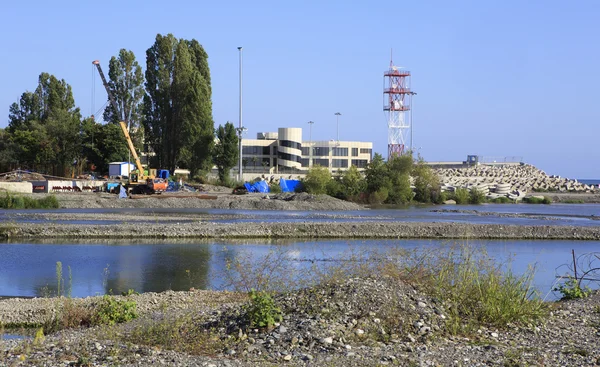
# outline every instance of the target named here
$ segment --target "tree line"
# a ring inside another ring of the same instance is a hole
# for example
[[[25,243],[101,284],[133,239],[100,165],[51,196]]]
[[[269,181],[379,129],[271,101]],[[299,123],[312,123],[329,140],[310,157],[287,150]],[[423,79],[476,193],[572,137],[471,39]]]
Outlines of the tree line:
[[[171,34],[165,35],[158,34],[153,44],[146,52],[146,68],[144,73],[132,50],[121,49],[109,62],[108,84],[120,110],[116,112],[111,104],[107,104],[103,116],[105,124],[101,124],[92,116],[83,118],[80,110],[76,105],[71,86],[64,80],[45,72],[39,74],[36,89],[22,93],[18,101],[10,105],[7,129],[0,129],[0,168],[3,172],[18,168],[59,176],[70,176],[73,172],[94,171],[102,174],[108,172],[108,162],[128,160],[128,150],[125,139],[118,123],[125,120],[137,150],[149,153],[149,167],[173,170],[177,167],[190,169],[193,175],[201,174],[211,169],[213,163],[218,162],[222,171],[228,172],[237,159],[237,136],[231,123],[224,124],[215,148],[215,130],[212,115],[212,93],[208,54],[197,40],[178,39]]]

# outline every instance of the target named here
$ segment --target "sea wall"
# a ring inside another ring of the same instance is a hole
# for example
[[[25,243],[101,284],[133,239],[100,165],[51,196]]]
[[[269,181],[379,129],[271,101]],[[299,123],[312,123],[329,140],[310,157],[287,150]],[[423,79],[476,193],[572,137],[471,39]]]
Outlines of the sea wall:
[[[33,187],[33,185],[29,182],[0,182],[0,191],[3,191],[17,193],[32,193]]]

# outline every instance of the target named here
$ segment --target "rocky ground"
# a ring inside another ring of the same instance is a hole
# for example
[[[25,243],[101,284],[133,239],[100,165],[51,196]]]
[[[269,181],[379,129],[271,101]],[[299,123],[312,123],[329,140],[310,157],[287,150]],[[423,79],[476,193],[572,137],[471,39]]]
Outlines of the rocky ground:
[[[169,192],[158,195],[136,195],[131,198],[119,199],[118,195],[106,193],[54,193],[59,202],[61,208],[152,208],[195,208],[218,209],[286,210],[362,210],[363,206],[324,195],[312,195],[304,193],[281,193],[275,194],[271,193],[265,194],[256,193],[241,195],[231,195],[231,189],[211,186],[209,190],[200,192]],[[48,194],[31,194],[38,198]]]
[[[500,328],[482,327],[464,336],[452,336],[446,328],[446,311],[444,303],[423,293],[410,285],[387,278],[350,278],[328,284],[276,296],[275,300],[283,312],[283,320],[270,330],[248,328],[243,299],[235,294],[220,295],[213,292],[171,292],[138,296],[137,300],[143,310],[139,319],[116,327],[99,327],[88,329],[68,330],[36,340],[17,341],[9,340],[0,341],[0,366],[109,366],[113,365],[132,366],[159,365],[186,366],[380,366],[384,365],[411,366],[589,366],[600,364],[600,294],[596,293],[587,299],[549,304],[548,316],[535,325],[506,325]],[[28,322],[40,314],[48,315],[56,300],[0,300],[0,320]],[[172,344],[174,348],[158,347],[139,342],[163,340],[174,333],[181,335],[194,335],[197,339],[189,353],[172,351],[191,344],[183,340]]]
[[[206,222],[184,223],[159,223],[149,226],[127,223],[104,225],[52,224],[54,225],[28,223],[6,224],[0,227],[0,236],[10,239],[25,238],[80,238],[84,239],[105,238],[313,238],[418,238],[445,239],[543,239],[600,240],[600,227],[508,225],[500,224],[478,224],[433,222],[429,223],[407,222],[313,222],[291,223],[220,223]]]

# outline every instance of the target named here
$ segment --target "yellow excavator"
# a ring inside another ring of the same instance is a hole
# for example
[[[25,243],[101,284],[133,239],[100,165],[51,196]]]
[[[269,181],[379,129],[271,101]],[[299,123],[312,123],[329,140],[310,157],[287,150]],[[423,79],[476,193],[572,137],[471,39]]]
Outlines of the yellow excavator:
[[[96,66],[111,103],[115,111],[118,115],[120,119],[119,124],[126,139],[129,150],[135,161],[136,171],[134,171],[130,174],[128,182],[125,186],[128,192],[134,194],[148,194],[161,193],[167,190],[168,184],[167,178],[156,177],[156,169],[149,169],[149,174],[147,174],[142,165],[131,138],[125,122],[120,118],[123,116],[111,91],[98,60],[92,62]]]

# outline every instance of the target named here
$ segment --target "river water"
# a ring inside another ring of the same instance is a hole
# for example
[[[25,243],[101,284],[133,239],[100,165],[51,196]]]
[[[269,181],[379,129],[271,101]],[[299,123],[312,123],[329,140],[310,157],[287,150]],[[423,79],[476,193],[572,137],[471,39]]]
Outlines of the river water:
[[[223,289],[226,285],[227,263],[239,259],[247,260],[249,264],[259,264],[267,256],[273,256],[273,251],[286,256],[285,266],[294,269],[304,269],[315,264],[341,263],[352,254],[377,249],[383,252],[401,249],[424,251],[446,248],[453,242],[430,240],[320,240],[316,241],[288,240],[277,241],[261,240],[234,241],[208,240],[117,240],[85,241],[59,240],[0,243],[0,296],[41,296],[57,293],[56,263],[61,261],[64,283],[74,297],[123,292],[132,289],[141,292],[190,289]],[[224,222],[246,221],[250,222],[351,221],[395,221],[497,223],[502,224],[600,226],[592,216],[600,216],[600,204],[506,205],[488,205],[476,206],[415,207],[393,210],[380,209],[350,212],[317,212],[184,209],[132,209],[33,211],[27,213],[161,213],[211,216],[211,221]],[[571,262],[571,249],[580,254],[600,251],[600,241],[491,241],[471,240],[469,245],[485,249],[489,257],[509,267],[517,274],[525,272],[529,266],[536,265],[535,285],[543,295],[551,290],[557,274],[565,274],[567,268],[556,268]],[[0,214],[0,221],[31,221],[31,218],[18,216],[15,211],[3,210]],[[111,224],[116,221],[104,218],[97,220],[80,220],[77,224]],[[437,208],[457,210],[462,212],[435,212]],[[502,214],[526,215],[524,217],[507,217]]]

